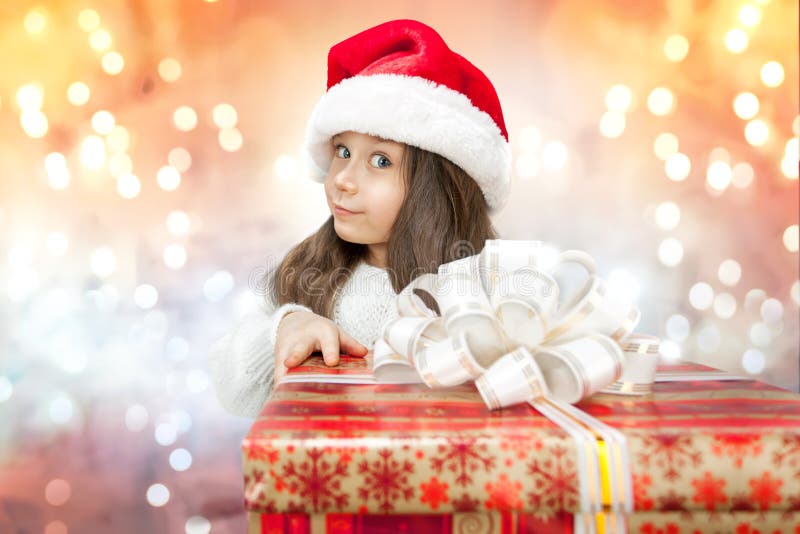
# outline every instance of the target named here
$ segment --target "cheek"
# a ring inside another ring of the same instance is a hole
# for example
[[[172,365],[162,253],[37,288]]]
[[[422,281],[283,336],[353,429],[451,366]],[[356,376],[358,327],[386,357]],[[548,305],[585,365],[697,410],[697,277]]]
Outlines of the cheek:
[[[376,191],[370,203],[370,218],[375,227],[382,229],[380,230],[388,231],[394,223],[403,201],[404,195],[393,188],[391,189],[385,189],[381,191]]]

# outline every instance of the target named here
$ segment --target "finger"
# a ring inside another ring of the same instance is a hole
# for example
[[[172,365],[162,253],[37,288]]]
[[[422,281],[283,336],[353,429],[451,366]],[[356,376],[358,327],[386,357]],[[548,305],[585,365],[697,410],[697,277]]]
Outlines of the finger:
[[[368,348],[360,343],[353,337],[339,328],[339,339],[341,351],[348,354],[358,356],[363,356],[367,354]]]
[[[336,329],[326,330],[320,334],[319,342],[325,363],[329,366],[338,365],[340,352],[338,331]]]
[[[298,365],[307,358],[310,353],[312,348],[311,339],[306,340],[295,343],[289,351],[284,364],[288,367],[294,367]]]

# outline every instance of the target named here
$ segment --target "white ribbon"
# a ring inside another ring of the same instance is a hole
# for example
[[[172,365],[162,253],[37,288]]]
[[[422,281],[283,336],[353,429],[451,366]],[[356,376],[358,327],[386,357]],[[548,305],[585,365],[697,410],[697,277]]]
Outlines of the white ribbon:
[[[637,307],[609,290],[605,281],[596,275],[595,262],[586,252],[572,250],[558,253],[538,241],[487,240],[482,253],[442,265],[437,274],[421,274],[397,295],[399,318],[386,324],[382,336],[374,346],[375,369],[391,362],[406,361],[429,387],[446,387],[473,380],[486,405],[493,410],[526,401],[570,434],[578,445],[578,465],[581,482],[581,512],[592,514],[606,510],[623,515],[632,511],[632,486],[625,439],[621,433],[570,405],[600,390],[633,394],[644,393],[642,387],[613,387],[622,375],[627,355],[631,352],[652,356],[642,372],[642,362],[635,362],[634,383],[652,384],[657,338],[626,342],[641,317]],[[583,286],[559,306],[560,288],[553,275],[563,264],[575,263],[588,273]],[[426,305],[420,294],[427,293],[439,312]]]
[[[580,250],[555,254],[537,241],[488,240],[482,253],[442,265],[438,274],[422,274],[400,292],[397,299],[399,318],[385,325],[382,338],[374,349],[376,368],[386,361],[406,360],[429,387],[451,386],[474,380],[487,406],[494,409],[543,397],[563,402],[574,403],[608,386],[622,375],[625,356],[621,341],[633,331],[641,315],[637,307],[609,291],[606,282],[596,275],[593,258]],[[558,307],[560,289],[552,274],[567,262],[580,265],[588,274],[583,286]],[[438,308],[438,313],[426,305],[420,295],[426,292]]]

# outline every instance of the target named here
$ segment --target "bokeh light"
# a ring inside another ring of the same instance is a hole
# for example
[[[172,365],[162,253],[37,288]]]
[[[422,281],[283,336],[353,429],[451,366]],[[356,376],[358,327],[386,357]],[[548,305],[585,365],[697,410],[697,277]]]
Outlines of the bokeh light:
[[[738,28],[734,28],[726,33],[724,42],[727,49],[734,54],[739,54],[745,51],[749,43],[749,37],[744,31]]]
[[[656,156],[662,160],[666,160],[678,151],[679,147],[679,142],[677,137],[673,134],[669,132],[664,132],[657,136],[654,142],[653,149]]]
[[[676,63],[682,61],[687,55],[689,51],[689,42],[683,35],[675,34],[667,38],[663,46],[664,53],[668,60]]]
[[[678,152],[668,157],[665,163],[665,171],[668,178],[674,181],[682,181],[687,178],[691,170],[691,163],[689,157],[682,153]]]
[[[647,103],[648,108],[654,115],[661,116],[667,115],[673,111],[675,104],[675,97],[673,92],[666,88],[662,87],[658,87],[653,89],[648,96]]]
[[[779,86],[783,83],[785,74],[783,66],[776,61],[770,61],[764,64],[760,72],[762,82],[768,87],[774,88]]]
[[[0,191],[0,528],[49,534],[114,530],[122,534],[163,528],[194,534],[243,529],[240,442],[249,421],[229,415],[217,398],[209,347],[245,315],[264,311],[263,273],[329,219],[324,185],[312,180],[303,149],[306,121],[325,88],[325,57],[330,45],[345,37],[327,11],[298,6],[197,0],[189,6],[174,2],[10,3],[2,24],[5,79],[0,99],[4,175]],[[636,9],[618,2],[550,2],[544,10],[515,0],[503,8],[477,3],[437,22],[456,50],[488,72],[503,105],[513,166],[509,204],[492,220],[499,235],[511,239],[547,239],[557,250],[576,249],[591,253],[615,294],[635,300],[643,313],[637,331],[661,336],[660,362],[694,361],[797,390],[800,287],[797,270],[798,137],[800,130],[797,50],[797,2],[710,0]],[[335,12],[353,28],[366,28],[374,7],[359,0]],[[502,28],[515,42],[474,28]],[[120,512],[125,520],[109,528],[108,515]],[[386,12],[406,9],[389,1]]]

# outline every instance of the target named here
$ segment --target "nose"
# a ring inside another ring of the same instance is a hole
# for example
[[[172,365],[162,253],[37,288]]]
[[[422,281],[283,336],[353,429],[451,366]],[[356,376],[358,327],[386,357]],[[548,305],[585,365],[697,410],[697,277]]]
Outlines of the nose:
[[[358,190],[354,171],[351,167],[353,163],[349,162],[335,173],[333,179],[335,187],[340,190],[354,195]]]

